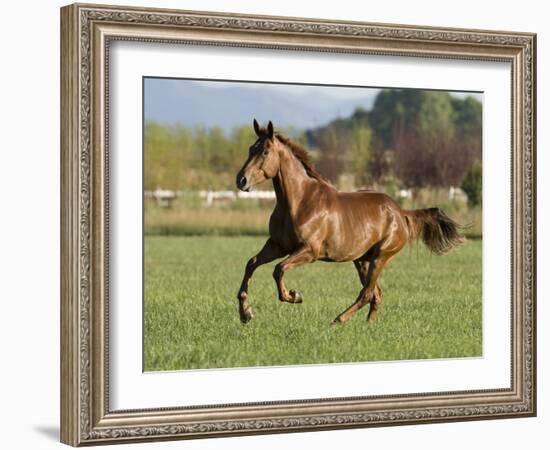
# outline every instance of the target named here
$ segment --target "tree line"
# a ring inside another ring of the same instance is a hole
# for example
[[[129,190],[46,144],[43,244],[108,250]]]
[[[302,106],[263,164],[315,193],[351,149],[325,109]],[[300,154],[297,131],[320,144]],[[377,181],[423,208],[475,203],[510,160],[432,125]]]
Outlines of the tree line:
[[[459,98],[444,92],[407,89],[381,90],[371,110],[357,109],[348,117],[336,119],[325,126],[309,130],[281,130],[310,149],[319,171],[330,180],[338,184],[343,175],[352,176],[355,188],[392,184],[407,188],[462,186],[466,180],[467,189],[481,190],[482,109],[480,102],[471,97]],[[251,125],[244,125],[227,132],[220,128],[190,127],[179,125],[169,126],[151,122],[145,124],[144,137],[144,188],[151,191],[159,187],[176,190],[197,189],[233,189],[235,175],[247,156],[249,147],[256,138]]]
[[[318,163],[320,171],[333,181],[337,181],[342,174],[353,174],[357,186],[394,183],[406,188],[461,186],[470,170],[476,170],[481,161],[482,137],[482,108],[480,102],[472,97],[456,98],[445,92],[408,90],[384,90],[379,93],[370,112],[359,108],[348,118],[338,119],[325,126],[307,132],[308,142],[318,148]]]
[[[204,127],[189,127],[182,125],[170,126],[148,121],[145,125],[144,136],[144,190],[153,190],[159,187],[175,190],[230,189],[234,188],[234,178],[248,154],[247,150],[256,138],[251,125],[235,128],[232,133],[228,134],[218,127],[208,129]]]

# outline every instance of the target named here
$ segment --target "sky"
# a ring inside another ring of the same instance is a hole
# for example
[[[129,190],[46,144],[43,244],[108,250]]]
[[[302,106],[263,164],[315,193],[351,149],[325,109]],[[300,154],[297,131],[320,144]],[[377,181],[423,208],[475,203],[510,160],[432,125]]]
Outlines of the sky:
[[[277,128],[291,128],[304,129],[322,126],[339,117],[349,117],[357,107],[370,110],[381,88],[259,83],[250,82],[202,81],[180,79],[144,78],[144,120],[167,124],[183,124],[189,126],[201,125],[207,128],[217,126],[229,131],[238,126],[251,124],[255,117],[261,124],[271,120]],[[461,98],[470,95],[481,101],[483,94],[454,92],[450,94]]]

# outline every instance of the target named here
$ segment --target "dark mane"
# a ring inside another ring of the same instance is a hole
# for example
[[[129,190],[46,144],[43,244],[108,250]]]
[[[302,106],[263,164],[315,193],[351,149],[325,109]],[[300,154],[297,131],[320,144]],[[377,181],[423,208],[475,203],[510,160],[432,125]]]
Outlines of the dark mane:
[[[279,133],[275,133],[276,138],[289,148],[293,154],[301,163],[305,169],[308,176],[315,179],[327,182],[327,180],[321,175],[318,172],[313,165],[311,158],[309,154],[306,149],[291,140],[287,137]]]

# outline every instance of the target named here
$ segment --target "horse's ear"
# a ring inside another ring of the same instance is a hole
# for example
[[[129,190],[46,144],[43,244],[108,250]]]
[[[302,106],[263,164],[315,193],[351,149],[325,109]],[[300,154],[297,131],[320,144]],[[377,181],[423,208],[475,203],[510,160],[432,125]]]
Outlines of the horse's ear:
[[[274,132],[273,125],[271,121],[268,122],[267,130],[269,139],[272,139],[274,134]]]
[[[260,128],[258,123],[254,117],[253,124],[254,130],[258,137],[260,137]]]

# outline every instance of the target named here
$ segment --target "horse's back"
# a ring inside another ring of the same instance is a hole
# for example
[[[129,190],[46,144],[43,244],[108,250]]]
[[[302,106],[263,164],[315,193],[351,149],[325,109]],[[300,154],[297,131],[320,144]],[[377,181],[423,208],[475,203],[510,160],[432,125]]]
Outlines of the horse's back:
[[[359,190],[361,191],[349,192],[337,192],[341,205],[345,208],[358,208],[361,210],[368,209],[388,209],[393,211],[400,212],[401,208],[391,197],[384,193],[372,190]]]

